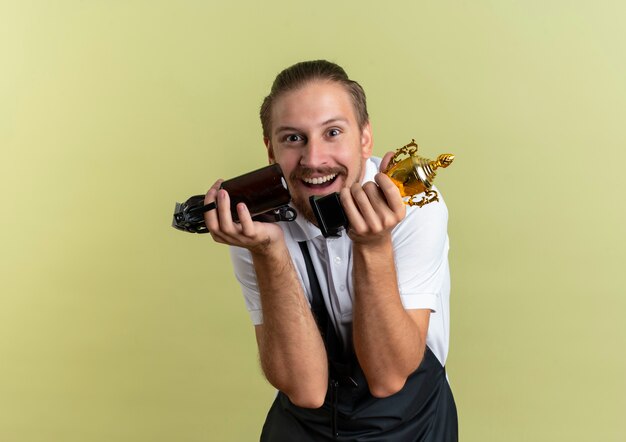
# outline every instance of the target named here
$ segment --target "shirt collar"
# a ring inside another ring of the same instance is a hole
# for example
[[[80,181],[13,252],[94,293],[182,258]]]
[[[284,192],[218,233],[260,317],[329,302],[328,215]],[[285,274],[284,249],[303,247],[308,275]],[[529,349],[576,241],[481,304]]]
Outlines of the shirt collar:
[[[295,241],[299,242],[304,241],[308,241],[319,236],[322,236],[320,229],[306,219],[302,215],[298,213],[296,220],[291,222],[281,223],[288,230]]]

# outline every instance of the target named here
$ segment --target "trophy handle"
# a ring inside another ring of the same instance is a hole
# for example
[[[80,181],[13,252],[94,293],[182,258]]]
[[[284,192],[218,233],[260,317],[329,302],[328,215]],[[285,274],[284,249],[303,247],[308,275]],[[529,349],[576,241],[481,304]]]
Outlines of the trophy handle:
[[[409,143],[396,150],[387,167],[386,170],[389,170],[393,166],[402,160],[399,159],[402,155],[406,155],[411,156],[416,153],[418,149],[418,145],[416,143],[414,139]]]
[[[413,199],[416,198],[416,195],[408,199],[409,200],[404,203],[410,206],[416,206],[421,207],[432,202],[439,202],[437,191],[433,190],[427,190],[421,200],[417,201]]]

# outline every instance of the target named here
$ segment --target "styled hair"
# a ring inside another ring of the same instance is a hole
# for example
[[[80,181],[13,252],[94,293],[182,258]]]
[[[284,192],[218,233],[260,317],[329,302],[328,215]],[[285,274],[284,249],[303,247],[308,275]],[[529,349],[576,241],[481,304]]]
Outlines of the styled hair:
[[[264,100],[260,109],[260,116],[264,137],[269,138],[271,134],[271,118],[272,108],[276,100],[284,93],[295,90],[313,81],[331,81],[341,84],[350,95],[359,127],[362,130],[369,120],[367,109],[365,91],[356,81],[350,80],[343,68],[336,64],[325,60],[316,60],[297,63],[281,71],[274,80],[270,93]]]

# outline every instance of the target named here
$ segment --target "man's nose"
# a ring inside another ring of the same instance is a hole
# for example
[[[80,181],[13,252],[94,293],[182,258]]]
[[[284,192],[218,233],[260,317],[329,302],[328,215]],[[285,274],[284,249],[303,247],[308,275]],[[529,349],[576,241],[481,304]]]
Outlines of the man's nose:
[[[314,168],[322,166],[327,165],[328,161],[328,152],[326,147],[322,140],[309,140],[303,151],[300,163],[303,167]]]

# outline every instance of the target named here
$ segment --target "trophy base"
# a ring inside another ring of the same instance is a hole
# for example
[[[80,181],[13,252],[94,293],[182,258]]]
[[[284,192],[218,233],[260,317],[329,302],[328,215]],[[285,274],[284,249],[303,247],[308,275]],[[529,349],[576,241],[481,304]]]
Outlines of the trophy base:
[[[332,237],[337,237],[341,236],[341,231],[348,227],[348,221],[340,201],[339,194],[335,192],[325,196],[320,197],[312,196],[309,199],[314,214],[318,222],[318,226],[325,238]]]

